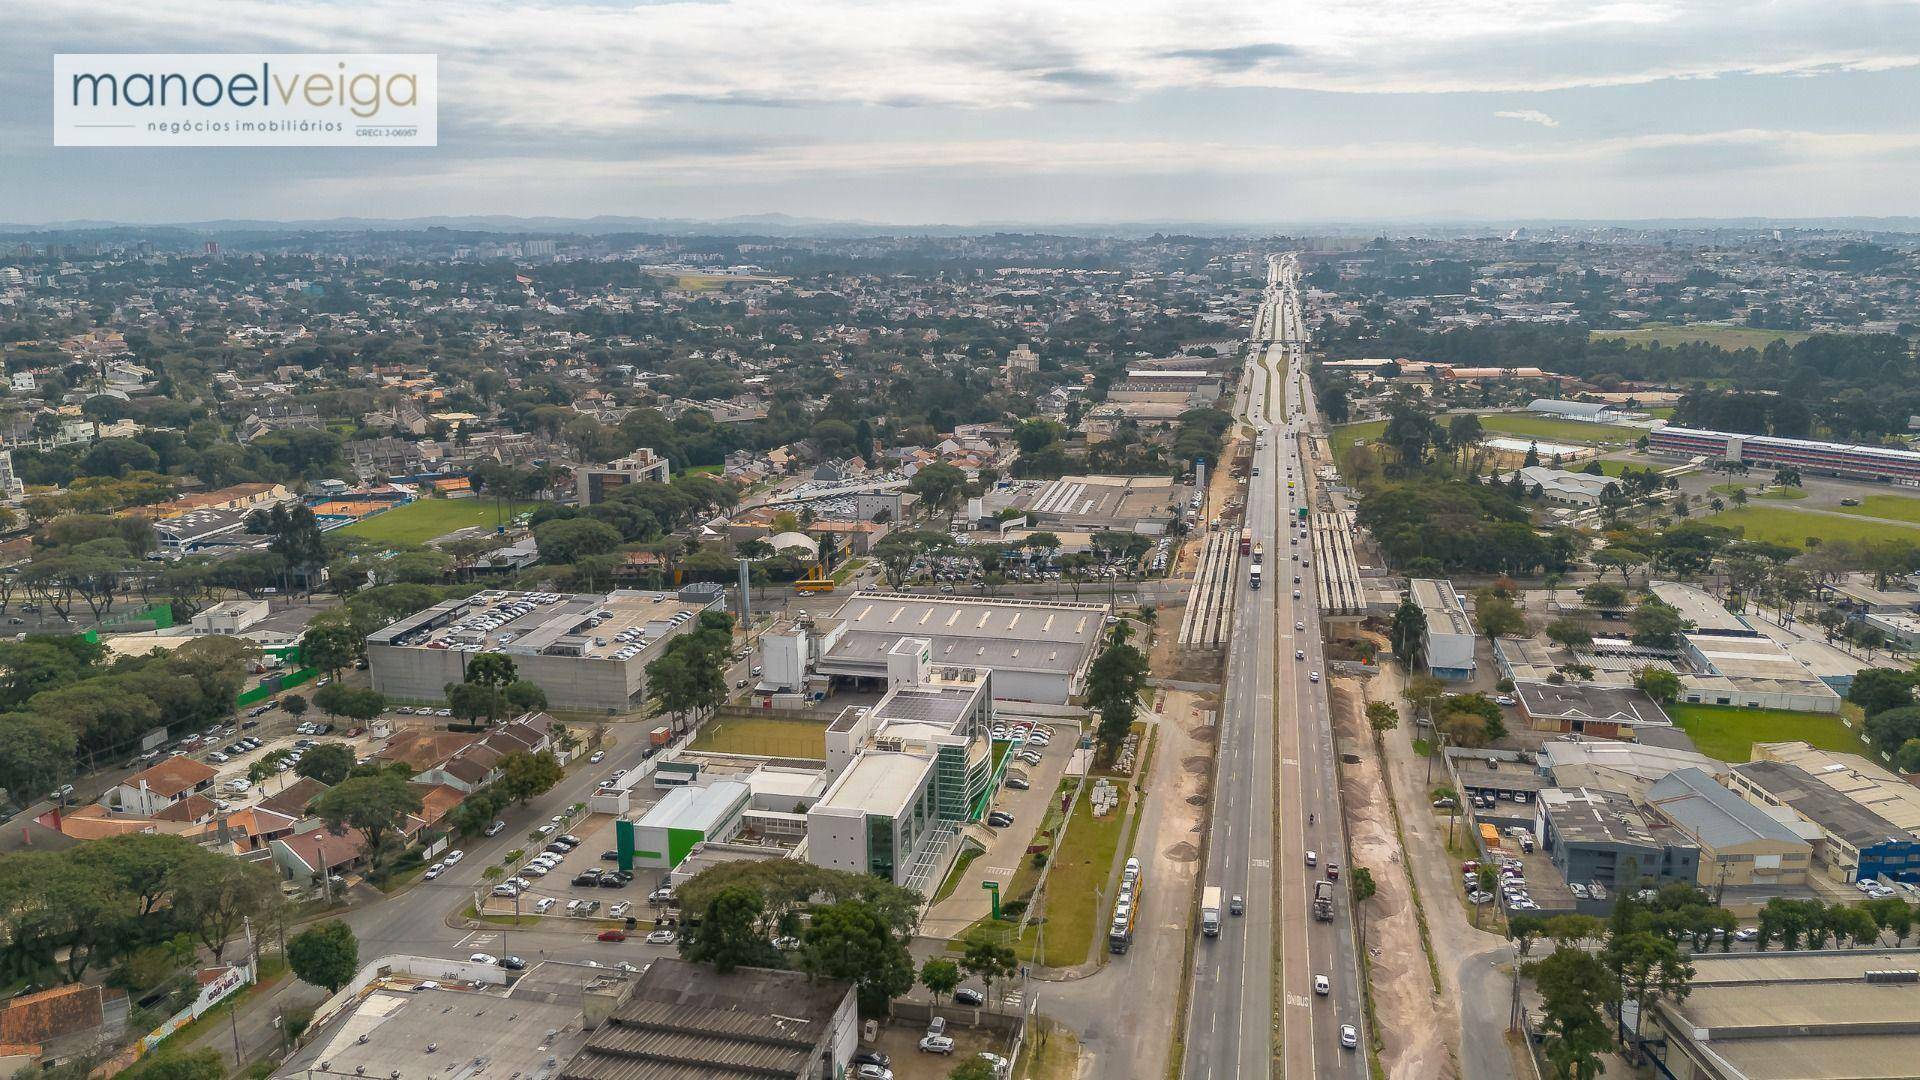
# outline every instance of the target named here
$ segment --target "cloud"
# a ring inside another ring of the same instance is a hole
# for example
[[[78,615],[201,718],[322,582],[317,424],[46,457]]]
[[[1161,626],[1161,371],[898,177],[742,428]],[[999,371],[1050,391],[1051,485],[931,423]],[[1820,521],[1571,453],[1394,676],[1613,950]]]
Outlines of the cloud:
[[[1536,124],[1549,128],[1558,127],[1561,122],[1542,111],[1533,109],[1524,110],[1504,110],[1495,112],[1494,116],[1498,118],[1509,119]]]

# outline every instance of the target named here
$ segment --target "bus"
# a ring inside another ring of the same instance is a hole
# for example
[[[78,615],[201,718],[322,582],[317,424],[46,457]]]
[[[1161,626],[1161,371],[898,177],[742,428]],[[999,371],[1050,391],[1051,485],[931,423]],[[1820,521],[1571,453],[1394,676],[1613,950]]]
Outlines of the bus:
[[[1239,553],[1243,556],[1251,554],[1253,541],[1250,527],[1243,527],[1240,532],[1239,545]]]

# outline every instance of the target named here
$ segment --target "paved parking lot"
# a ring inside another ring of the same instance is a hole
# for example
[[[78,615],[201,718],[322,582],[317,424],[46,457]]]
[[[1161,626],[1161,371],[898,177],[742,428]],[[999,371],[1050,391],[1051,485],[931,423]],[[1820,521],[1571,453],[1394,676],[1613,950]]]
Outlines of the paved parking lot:
[[[922,922],[920,934],[930,937],[952,937],[991,912],[991,900],[981,883],[990,879],[1006,886],[1012,879],[1047,812],[1073,754],[1078,728],[1064,724],[1047,724],[1054,735],[1050,745],[1040,750],[1042,761],[1037,768],[1012,758],[1006,763],[1005,778],[1020,777],[1031,785],[1026,791],[1007,786],[1004,778],[989,807],[1012,814],[1014,825],[999,829],[981,822],[969,827],[964,835],[982,843],[986,850],[971,862],[948,898],[931,908]]]
[[[1007,1037],[984,1029],[974,1029],[950,1025],[945,1033],[956,1042],[951,1056],[918,1051],[918,1042],[925,1033],[924,1025],[901,1023],[885,1026],[873,1047],[889,1055],[895,1080],[944,1080],[959,1063],[984,1051],[1005,1054]]]
[[[601,856],[614,848],[612,816],[594,814],[561,826],[553,835],[572,835],[583,841],[574,851],[560,855],[559,862],[543,875],[522,873],[543,851],[549,839],[524,844],[521,857],[500,864],[508,877],[523,876],[530,886],[516,897],[485,895],[482,908],[484,913],[502,915],[538,915],[553,919],[619,919],[631,916],[643,924],[652,922],[656,910],[647,903],[647,895],[657,884],[659,873],[636,874],[633,881],[614,888],[577,880],[588,870],[613,871],[617,864]]]

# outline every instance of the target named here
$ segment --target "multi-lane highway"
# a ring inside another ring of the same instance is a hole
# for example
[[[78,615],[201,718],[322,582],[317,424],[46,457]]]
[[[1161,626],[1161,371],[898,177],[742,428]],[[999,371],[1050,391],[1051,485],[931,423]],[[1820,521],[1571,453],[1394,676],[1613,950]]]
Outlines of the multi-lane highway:
[[[1308,674],[1323,671],[1318,607],[1310,569],[1297,560],[1313,551],[1295,516],[1309,489],[1296,438],[1312,408],[1305,377],[1298,264],[1291,255],[1269,260],[1269,285],[1255,323],[1243,417],[1259,433],[1248,486],[1246,523],[1263,553],[1263,588],[1251,589],[1243,572],[1234,605],[1204,885],[1218,885],[1225,897],[1245,897],[1245,915],[1224,914],[1221,934],[1196,942],[1183,1074],[1189,1078],[1365,1076],[1367,1072],[1360,980],[1344,874],[1336,884],[1334,919],[1322,922],[1311,917],[1312,890],[1331,862],[1344,862],[1337,782],[1324,684]],[[1343,1048],[1340,1029],[1349,1024],[1358,1032],[1359,1048]],[[1314,993],[1316,975],[1327,976],[1329,993]],[[1308,850],[1316,851],[1316,866],[1305,865]]]

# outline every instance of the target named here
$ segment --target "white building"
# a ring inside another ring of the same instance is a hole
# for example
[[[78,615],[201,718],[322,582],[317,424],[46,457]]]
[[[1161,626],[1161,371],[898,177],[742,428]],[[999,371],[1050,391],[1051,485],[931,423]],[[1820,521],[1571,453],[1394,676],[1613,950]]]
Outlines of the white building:
[[[14,470],[11,451],[0,449],[0,498],[7,502],[16,502],[24,497],[24,484],[18,478]]]
[[[993,766],[989,737],[992,715],[989,672],[934,669],[929,641],[902,637],[888,655],[890,690],[871,708],[849,707],[830,725],[826,737],[828,789],[807,812],[807,859],[819,866],[878,876],[907,887],[926,890],[940,881],[957,850],[957,831],[983,809]]]
[[[1431,673],[1438,678],[1454,680],[1471,680],[1476,670],[1476,634],[1461,599],[1449,581],[1438,579],[1413,579],[1410,583],[1410,595],[1426,616],[1425,661]]]
[[[265,600],[234,600],[220,602],[193,616],[191,623],[193,634],[237,636],[266,619],[271,605]]]
[[[1519,469],[1523,488],[1530,495],[1538,488],[1544,501],[1561,505],[1585,507],[1598,505],[1609,488],[1618,491],[1619,485],[1616,479],[1602,475],[1574,472],[1543,466],[1532,466]]]
[[[637,820],[617,819],[615,833],[621,868],[670,869],[679,864],[698,843],[721,843],[733,837],[752,798],[749,784],[735,780],[719,780],[706,787],[688,786],[672,790]]]

